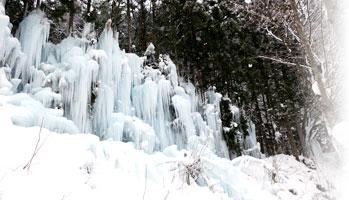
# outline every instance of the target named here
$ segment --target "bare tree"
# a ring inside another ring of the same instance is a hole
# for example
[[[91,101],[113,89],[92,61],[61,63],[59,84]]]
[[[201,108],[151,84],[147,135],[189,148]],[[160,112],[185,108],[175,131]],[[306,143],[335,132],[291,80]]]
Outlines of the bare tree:
[[[322,77],[321,67],[319,63],[317,61],[316,56],[311,48],[310,39],[307,39],[304,27],[299,16],[299,12],[298,3],[296,0],[291,0],[291,6],[293,13],[292,17],[293,15],[294,26],[296,31],[296,35],[297,35],[300,41],[299,41],[304,50],[305,55],[307,59],[306,59],[308,63],[311,68],[313,77],[317,83],[319,90],[321,94],[321,100],[324,107],[323,111],[324,113],[329,126],[332,127],[334,124],[334,118],[335,118],[334,114],[332,101],[330,99],[326,90],[326,86],[325,82]]]

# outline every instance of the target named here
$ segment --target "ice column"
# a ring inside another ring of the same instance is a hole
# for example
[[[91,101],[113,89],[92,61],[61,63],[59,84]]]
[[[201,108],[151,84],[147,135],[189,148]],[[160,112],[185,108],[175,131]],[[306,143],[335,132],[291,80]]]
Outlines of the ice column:
[[[32,12],[21,22],[17,31],[16,36],[19,40],[21,44],[22,50],[27,56],[25,64],[22,68],[15,69],[20,73],[17,72],[16,75],[21,74],[23,83],[29,81],[29,70],[31,66],[38,67],[41,61],[42,50],[48,39],[49,35],[50,25],[47,18],[45,18],[45,14],[38,9]]]

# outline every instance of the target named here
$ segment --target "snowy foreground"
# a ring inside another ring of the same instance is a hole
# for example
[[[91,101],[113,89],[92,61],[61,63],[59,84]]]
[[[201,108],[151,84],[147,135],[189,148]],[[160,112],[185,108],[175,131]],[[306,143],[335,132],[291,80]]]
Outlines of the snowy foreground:
[[[111,141],[100,141],[97,136],[89,134],[65,134],[55,133],[43,128],[40,133],[40,127],[35,126],[27,128],[13,125],[13,119],[26,116],[35,115],[24,104],[29,98],[11,96],[0,96],[0,200],[29,199],[42,200],[55,199],[162,199],[261,199],[265,200],[280,199],[325,199],[326,193],[321,191],[322,186],[318,184],[318,180],[316,172],[289,156],[281,155],[262,160],[245,156],[230,160],[218,157],[202,146],[196,152],[178,151],[175,146],[168,147],[162,152],[146,153],[142,150],[136,150],[133,144]],[[196,183],[191,176],[187,181],[187,174],[194,167],[198,168],[198,178]],[[40,134],[39,149],[28,168],[23,169],[31,158],[38,140]],[[14,105],[13,98],[20,99]],[[51,111],[52,115],[58,114]]]

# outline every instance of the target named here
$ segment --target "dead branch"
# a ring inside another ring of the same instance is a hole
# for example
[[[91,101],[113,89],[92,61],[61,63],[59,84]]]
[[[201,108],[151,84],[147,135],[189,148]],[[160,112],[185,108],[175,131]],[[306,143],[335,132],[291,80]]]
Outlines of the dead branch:
[[[299,66],[304,67],[311,70],[311,67],[310,67],[306,65],[298,64],[282,60],[282,59],[270,57],[264,56],[257,56],[257,58],[259,58],[269,60],[282,64],[290,66]]]
[[[38,139],[35,146],[33,153],[30,159],[27,163],[23,168],[23,170],[25,169],[29,170],[32,162],[34,158],[37,154],[40,149],[41,145],[39,148],[39,144],[41,139],[41,134],[43,125],[43,121],[45,120],[42,119],[39,132]]]
[[[145,197],[147,186],[147,165],[145,165],[145,183],[143,195],[143,200],[145,199]]]

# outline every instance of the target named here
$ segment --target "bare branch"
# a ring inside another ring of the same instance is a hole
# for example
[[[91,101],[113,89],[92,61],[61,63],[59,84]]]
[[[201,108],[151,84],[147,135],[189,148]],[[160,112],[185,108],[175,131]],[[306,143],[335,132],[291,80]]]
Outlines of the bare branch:
[[[37,154],[41,146],[39,148],[39,144],[41,139],[41,135],[43,124],[44,119],[42,119],[39,132],[38,139],[35,146],[32,156],[28,162],[23,168],[24,169],[28,169],[28,171],[34,158]]]
[[[283,40],[282,39],[278,37],[267,28],[264,29],[267,31],[268,35],[272,36],[272,37],[281,42],[283,42]]]
[[[299,64],[286,61],[282,60],[283,59],[269,57],[265,56],[257,56],[257,58],[259,58],[269,60],[282,64],[290,66],[299,66],[304,67],[311,70],[311,67],[310,67],[306,65]]]
[[[145,199],[145,197],[147,186],[147,173],[148,169],[147,171],[147,165],[145,165],[145,183],[143,195],[143,200]]]

